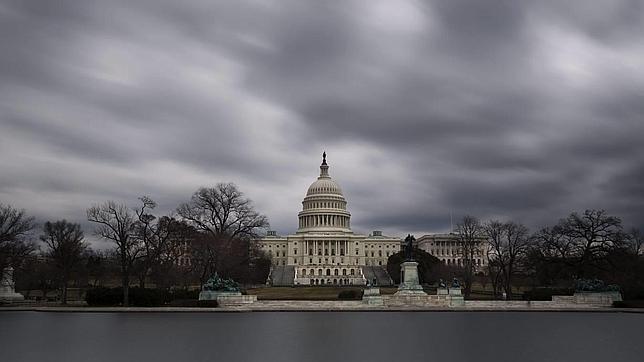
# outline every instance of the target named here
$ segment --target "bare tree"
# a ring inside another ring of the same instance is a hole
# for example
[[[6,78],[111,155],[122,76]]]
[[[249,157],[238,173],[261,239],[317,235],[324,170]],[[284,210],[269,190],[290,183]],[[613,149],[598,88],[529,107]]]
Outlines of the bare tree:
[[[139,285],[141,288],[145,287],[145,280],[147,276],[153,276],[157,282],[168,279],[161,274],[170,272],[177,262],[180,257],[184,255],[185,251],[183,247],[185,243],[193,238],[194,234],[189,233],[194,229],[185,223],[169,216],[165,216],[158,218],[150,212],[156,207],[156,202],[146,196],[139,198],[141,202],[141,206],[135,210],[138,219],[135,225],[136,232],[135,236],[139,239],[144,250],[144,252],[138,263]]]
[[[95,231],[96,235],[112,241],[116,244],[116,249],[121,271],[121,278],[123,290],[123,302],[124,306],[128,306],[129,302],[129,284],[132,267],[137,258],[139,258],[143,251],[139,241],[134,235],[135,231],[135,217],[132,211],[123,204],[118,204],[113,201],[109,201],[103,204],[93,206],[87,210],[87,216],[89,221],[99,224]]]
[[[501,288],[503,273],[501,266],[499,264],[497,255],[498,255],[502,245],[504,224],[498,221],[489,221],[484,225],[484,229],[487,239],[487,264],[488,276],[492,282],[493,292],[495,298],[499,297],[499,291]]]
[[[26,215],[26,211],[16,209],[11,206],[0,203],[0,271],[9,264],[19,267],[23,260],[35,251],[35,244],[26,240],[26,236],[35,228],[34,218]]]
[[[88,245],[83,241],[84,237],[80,224],[70,223],[65,220],[53,222],[46,222],[44,225],[44,232],[40,238],[48,247],[47,254],[53,262],[55,267],[59,272],[62,286],[62,304],[67,304],[67,291],[69,281],[72,271],[81,264],[83,254]]]
[[[577,277],[583,278],[590,267],[598,266],[612,248],[620,246],[626,239],[626,235],[623,233],[620,218],[612,216],[606,214],[605,210],[586,210],[582,216],[576,213],[571,214],[565,219],[560,221],[559,229],[563,236],[568,242],[572,252],[576,260],[576,271]]]
[[[134,226],[135,230],[134,237],[138,238],[143,251],[138,261],[139,287],[145,288],[145,280],[149,273],[153,265],[157,260],[159,253],[158,227],[155,222],[158,218],[149,212],[158,205],[151,198],[144,196],[139,198],[141,202],[141,206],[135,210],[137,220]]]
[[[621,250],[628,247],[630,236],[622,231],[621,221],[618,217],[610,216],[603,210],[586,210],[583,214],[571,213],[568,217],[561,219],[557,225],[539,230],[533,237],[536,246],[530,248],[530,256],[529,261],[533,266],[541,283],[545,283],[596,276],[615,268],[619,262],[613,258],[608,257],[617,250]]]
[[[225,259],[239,253],[241,243],[246,250],[245,257],[233,259],[239,260],[234,264],[249,265],[250,261],[250,244],[259,237],[258,231],[269,226],[267,217],[254,210],[251,200],[247,198],[231,183],[220,183],[212,188],[201,188],[194,193],[190,201],[179,206],[177,213],[197,229],[209,235],[209,237],[200,238],[196,245],[196,261],[203,264],[195,267],[200,268],[200,279],[205,278],[215,270],[219,270],[224,264]],[[234,268],[228,264],[227,269]]]
[[[633,228],[628,235],[627,246],[626,244],[627,249],[635,255],[641,255],[644,251],[644,236],[639,229]]]
[[[475,257],[481,254],[483,246],[482,243],[483,228],[480,222],[477,218],[467,215],[457,225],[456,231],[458,235],[460,252],[463,262],[463,278],[464,294],[466,298],[470,297],[474,274],[476,269]]]
[[[511,299],[512,295],[512,281],[517,272],[520,260],[527,253],[530,239],[528,233],[528,229],[523,225],[512,222],[502,223],[498,221],[487,222],[484,228],[490,248],[488,255],[491,264],[496,266],[499,270],[503,284],[503,288],[506,294],[506,298]]]

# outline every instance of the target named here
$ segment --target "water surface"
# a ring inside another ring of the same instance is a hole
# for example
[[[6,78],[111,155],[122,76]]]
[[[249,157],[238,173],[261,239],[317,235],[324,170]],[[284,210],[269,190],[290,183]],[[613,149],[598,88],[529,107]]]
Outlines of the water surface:
[[[241,313],[76,313],[0,312],[0,361],[12,362],[29,361],[152,361],[156,362],[199,361],[495,361],[644,361],[644,344],[642,340],[644,314],[598,313],[519,312],[265,312]]]

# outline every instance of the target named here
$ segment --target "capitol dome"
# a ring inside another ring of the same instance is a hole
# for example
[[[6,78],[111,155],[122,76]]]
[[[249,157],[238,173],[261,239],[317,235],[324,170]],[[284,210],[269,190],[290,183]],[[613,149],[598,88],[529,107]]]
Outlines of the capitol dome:
[[[328,166],[325,160],[321,166],[321,173],[317,180],[310,185],[307,191],[306,195],[309,196],[314,195],[331,194],[335,195],[344,196],[340,187],[328,174]],[[322,167],[326,166],[326,168]]]
[[[302,211],[298,214],[299,222],[298,232],[313,231],[335,231],[350,232],[350,214],[346,209],[346,201],[340,187],[329,175],[328,171],[329,167],[326,161],[326,153],[323,153],[323,160],[320,166],[320,174],[317,180],[312,183],[309,187],[302,203],[303,207]]]

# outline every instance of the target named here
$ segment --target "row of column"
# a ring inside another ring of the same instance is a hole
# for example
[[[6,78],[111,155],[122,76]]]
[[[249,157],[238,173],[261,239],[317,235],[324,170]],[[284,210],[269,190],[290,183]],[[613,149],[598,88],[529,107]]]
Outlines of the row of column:
[[[310,255],[308,251],[313,250],[313,255],[317,256],[320,250],[323,256],[326,247],[328,250],[328,255],[332,255],[332,250],[335,250],[335,256],[341,256],[340,252],[341,248],[344,252],[344,256],[349,256],[349,241],[344,241],[335,240],[331,241],[306,241],[306,249],[305,251],[306,255]]]
[[[345,216],[335,215],[309,215],[300,217],[299,224],[299,228],[320,227],[328,226],[333,227],[337,227],[350,228],[350,221],[349,217]]]

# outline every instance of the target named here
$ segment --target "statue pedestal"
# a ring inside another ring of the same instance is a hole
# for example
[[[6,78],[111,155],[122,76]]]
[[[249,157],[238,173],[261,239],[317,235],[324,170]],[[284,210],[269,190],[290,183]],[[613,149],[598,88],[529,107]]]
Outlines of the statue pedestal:
[[[226,297],[237,296],[241,296],[242,294],[241,292],[219,291],[214,291],[204,290],[199,293],[199,300],[217,300],[217,298],[221,296]]]
[[[7,303],[22,301],[24,300],[24,296],[20,293],[16,293],[12,288],[6,288],[2,287],[1,289],[0,287],[0,302],[9,302]]]
[[[401,280],[399,285],[398,290],[394,295],[400,296],[405,295],[427,295],[423,290],[423,289],[419,282],[418,271],[418,263],[414,261],[406,261],[401,264]]]
[[[199,296],[199,300],[216,300],[219,307],[223,307],[230,306],[240,306],[244,305],[251,304],[257,301],[257,295],[244,295],[240,292],[218,291],[210,291],[206,290],[200,292]]]
[[[23,294],[16,293],[14,288],[13,273],[14,269],[10,266],[4,269],[0,281],[0,302],[7,303],[17,302],[25,300]]]
[[[364,290],[362,300],[364,304],[372,305],[377,306],[383,306],[384,302],[382,296],[380,295],[380,291],[378,287],[369,287]]]

